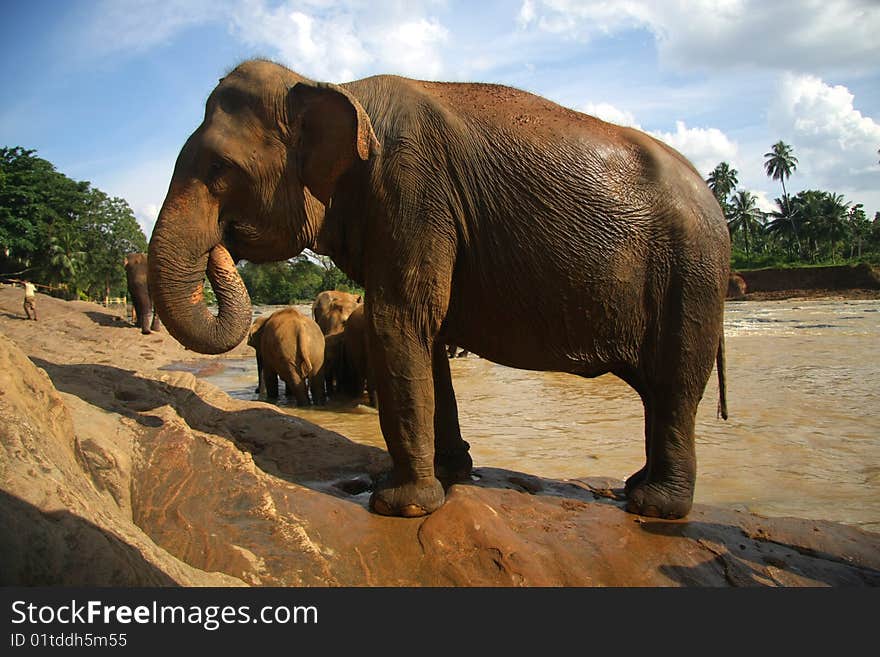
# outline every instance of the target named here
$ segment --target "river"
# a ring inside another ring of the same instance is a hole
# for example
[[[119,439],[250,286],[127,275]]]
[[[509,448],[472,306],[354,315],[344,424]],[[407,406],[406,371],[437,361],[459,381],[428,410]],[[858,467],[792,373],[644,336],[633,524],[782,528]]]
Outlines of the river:
[[[698,471],[695,501],[767,515],[833,520],[880,533],[880,331],[880,300],[820,300],[728,302],[725,315],[729,420],[716,419],[717,379],[713,373],[696,418]],[[510,369],[471,355],[450,361],[463,436],[470,444],[475,466],[501,467],[551,478],[610,476],[623,479],[644,463],[643,413],[640,399],[625,383],[610,375],[588,380],[565,374]],[[326,408],[295,408],[281,398],[281,408],[357,441],[384,448],[376,411],[369,407],[334,404]],[[256,363],[252,360],[227,360],[224,371],[204,377],[235,398],[256,400]]]

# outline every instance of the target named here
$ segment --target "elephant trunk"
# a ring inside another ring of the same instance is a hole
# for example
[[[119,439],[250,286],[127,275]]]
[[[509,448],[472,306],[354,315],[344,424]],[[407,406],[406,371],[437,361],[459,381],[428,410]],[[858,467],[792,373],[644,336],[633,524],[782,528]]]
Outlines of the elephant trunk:
[[[218,221],[219,209],[217,202],[202,183],[194,180],[182,185],[173,183],[160,213],[150,241],[148,262],[150,291],[157,313],[170,334],[187,348],[200,353],[213,354],[229,351],[245,338],[251,323],[250,298],[230,254],[221,242],[223,235]],[[204,281],[206,273],[217,299],[218,311],[216,316],[209,311],[204,296]]]

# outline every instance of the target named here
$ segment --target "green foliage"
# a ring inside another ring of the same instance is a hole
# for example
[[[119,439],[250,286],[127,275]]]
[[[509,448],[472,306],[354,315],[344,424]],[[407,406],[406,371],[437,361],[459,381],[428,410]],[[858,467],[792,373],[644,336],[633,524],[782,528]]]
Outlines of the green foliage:
[[[274,263],[256,264],[245,262],[238,266],[239,271],[251,297],[252,303],[266,305],[282,305],[312,301],[322,290],[335,289],[363,294],[363,290],[352,281],[327,258],[323,256],[309,257],[302,255],[291,260]]]
[[[705,180],[719,201],[727,220],[732,242],[731,264],[734,269],[867,262],[880,263],[880,211],[876,214],[873,221],[869,221],[862,205],[849,202],[840,194],[819,190],[804,190],[793,196],[785,192],[785,182],[797,168],[798,161],[791,146],[779,140],[765,156],[764,169],[768,176],[782,183],[783,195],[775,200],[776,209],[766,214],[757,209],[755,199],[748,191],[736,190],[738,172],[725,162],[719,163]]]
[[[127,294],[123,262],[124,254],[146,251],[147,241],[126,201],[108,196],[85,181],[77,182],[58,172],[51,163],[34,155],[35,151],[20,147],[8,148],[0,148],[0,274],[13,277],[24,275],[38,283],[64,286],[71,298],[87,296],[96,299]]]

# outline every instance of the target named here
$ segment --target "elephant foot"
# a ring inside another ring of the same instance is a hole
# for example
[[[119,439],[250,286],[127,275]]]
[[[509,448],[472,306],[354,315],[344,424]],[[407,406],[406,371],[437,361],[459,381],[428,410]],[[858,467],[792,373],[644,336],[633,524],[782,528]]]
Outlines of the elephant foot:
[[[151,333],[150,329],[145,329],[147,328],[141,330],[141,332],[142,334],[147,335],[151,334]]]
[[[473,462],[468,450],[470,446],[467,442],[462,441],[462,448],[450,451],[436,451],[434,459],[435,476],[446,486],[456,482],[468,480],[472,471],[473,466]]]
[[[693,487],[684,488],[658,482],[643,482],[626,491],[627,498],[626,511],[638,515],[668,519],[677,519],[685,517],[691,509],[693,501]]]
[[[635,487],[642,483],[645,480],[647,472],[647,464],[638,471],[632,474],[625,480],[624,489],[624,494],[628,497]]]
[[[379,514],[389,516],[416,517],[427,515],[439,508],[444,503],[445,495],[440,481],[433,477],[429,479],[424,479],[395,486],[389,483],[375,490],[370,498],[370,509]]]

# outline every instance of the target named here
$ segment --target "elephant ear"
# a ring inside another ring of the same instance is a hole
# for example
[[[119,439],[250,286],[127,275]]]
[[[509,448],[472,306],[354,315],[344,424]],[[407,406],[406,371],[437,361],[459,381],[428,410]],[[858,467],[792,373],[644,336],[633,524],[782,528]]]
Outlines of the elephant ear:
[[[356,160],[365,161],[380,150],[369,117],[355,97],[337,85],[326,83],[299,82],[288,91],[288,114],[298,122],[299,134],[299,162],[301,179],[312,194],[326,206],[340,177]]]

